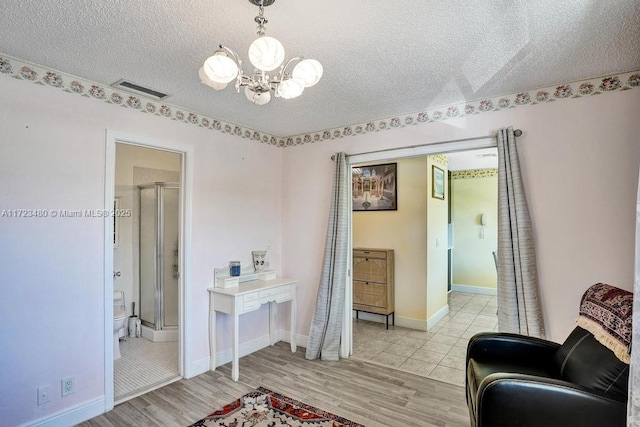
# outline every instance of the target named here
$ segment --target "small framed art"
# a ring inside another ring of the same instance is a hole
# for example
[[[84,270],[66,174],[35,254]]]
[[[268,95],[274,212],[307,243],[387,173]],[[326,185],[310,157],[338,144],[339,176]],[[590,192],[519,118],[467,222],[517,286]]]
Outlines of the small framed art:
[[[432,198],[444,199],[445,195],[444,174],[444,170],[434,165],[432,167]]]

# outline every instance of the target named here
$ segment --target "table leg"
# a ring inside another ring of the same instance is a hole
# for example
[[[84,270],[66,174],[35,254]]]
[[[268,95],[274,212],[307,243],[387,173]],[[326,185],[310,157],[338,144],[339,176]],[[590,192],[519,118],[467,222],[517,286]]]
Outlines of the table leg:
[[[269,338],[270,346],[271,346],[275,345],[276,341],[275,327],[276,321],[276,312],[275,314],[276,309],[275,305],[277,305],[273,302],[269,302]]]
[[[216,313],[214,309],[214,302],[212,293],[210,292],[209,322],[209,333],[210,355],[210,370],[216,370]]]
[[[290,307],[291,311],[290,316],[290,337],[291,351],[295,353],[297,348],[295,339],[296,323],[297,311],[296,294],[296,290],[294,286],[293,290],[294,294],[290,302]]]
[[[233,330],[232,347],[233,345],[232,354],[232,379],[237,382],[239,378],[239,360],[238,356],[239,350],[239,314],[233,314]]]

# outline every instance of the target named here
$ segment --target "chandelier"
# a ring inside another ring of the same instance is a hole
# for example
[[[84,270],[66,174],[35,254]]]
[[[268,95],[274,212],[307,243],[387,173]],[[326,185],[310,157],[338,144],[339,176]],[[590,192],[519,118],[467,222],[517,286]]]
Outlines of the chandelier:
[[[321,79],[323,72],[322,64],[314,59],[306,59],[302,57],[294,57],[284,64],[285,52],[283,45],[275,38],[266,36],[265,25],[268,21],[264,14],[264,7],[273,4],[276,0],[248,0],[253,4],[259,7],[259,14],[255,18],[258,38],[249,46],[248,56],[251,63],[255,68],[251,74],[246,74],[242,69],[242,62],[238,54],[229,48],[222,45],[204,63],[198,72],[202,83],[217,90],[225,89],[229,83],[235,80],[235,87],[238,93],[243,86],[247,98],[252,102],[259,105],[263,105],[269,102],[272,96],[288,99],[296,98],[301,95],[305,88],[315,85]],[[267,73],[280,67],[273,77]]]

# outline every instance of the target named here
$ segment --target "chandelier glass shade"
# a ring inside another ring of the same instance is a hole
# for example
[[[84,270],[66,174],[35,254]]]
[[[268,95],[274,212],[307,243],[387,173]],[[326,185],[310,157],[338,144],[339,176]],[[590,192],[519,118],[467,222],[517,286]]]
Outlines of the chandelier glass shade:
[[[250,45],[248,53],[250,61],[257,69],[264,71],[271,71],[277,68],[283,63],[285,56],[284,46],[276,39],[268,36],[262,36],[257,39]]]
[[[258,37],[250,46],[248,52],[249,61],[255,68],[251,74],[245,74],[242,68],[242,62],[239,56],[232,50],[222,45],[204,63],[199,72],[199,76],[202,83],[214,89],[219,90],[225,89],[233,80],[238,93],[243,86],[246,98],[258,105],[263,105],[269,102],[272,96],[288,99],[292,99],[301,95],[305,89],[314,85],[319,81],[323,73],[322,65],[316,59],[306,59],[302,57],[294,57],[285,63],[285,48],[277,39],[265,35],[264,25],[268,21],[263,15],[263,7],[271,4],[276,0],[248,0],[260,8],[259,15],[254,19],[258,24]],[[267,72],[279,69],[272,77]]]
[[[206,75],[212,82],[224,84],[228,83],[235,79],[239,70],[238,66],[235,61],[224,54],[224,52],[217,52],[205,61],[203,68]]]

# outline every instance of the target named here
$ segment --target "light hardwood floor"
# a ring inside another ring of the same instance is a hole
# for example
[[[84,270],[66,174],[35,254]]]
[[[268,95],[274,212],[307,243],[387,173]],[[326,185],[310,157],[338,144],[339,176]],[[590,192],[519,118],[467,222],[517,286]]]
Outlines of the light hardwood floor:
[[[390,368],[352,359],[344,359],[337,362],[307,361],[304,357],[305,349],[299,347],[297,353],[291,353],[288,344],[280,342],[274,346],[263,349],[240,359],[240,378],[236,384],[230,378],[231,364],[220,367],[214,372],[208,372],[187,380],[181,380],[116,406],[112,411],[80,425],[89,427],[118,426],[187,426],[255,388],[261,386],[360,423],[368,427],[470,426],[464,394],[464,388]]]

